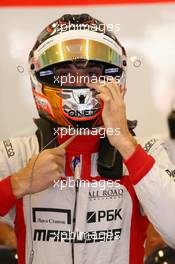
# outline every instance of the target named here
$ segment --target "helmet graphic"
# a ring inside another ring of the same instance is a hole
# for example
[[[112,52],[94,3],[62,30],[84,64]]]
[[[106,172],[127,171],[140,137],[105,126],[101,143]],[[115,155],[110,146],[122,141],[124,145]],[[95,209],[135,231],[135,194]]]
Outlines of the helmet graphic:
[[[81,76],[75,76],[65,75],[61,73],[61,69],[72,65],[81,70],[85,70],[91,65],[101,67],[102,76],[113,76],[118,80],[120,86],[125,86],[126,70],[126,55],[125,50],[121,45],[113,33],[109,32],[105,26],[103,33],[101,30],[103,23],[93,18],[87,14],[79,15],[65,15],[53,22],[41,32],[29,56],[29,68],[33,94],[38,111],[40,116],[46,118],[62,127],[97,127],[103,124],[101,115],[103,107],[103,103],[96,97],[96,92],[85,85],[89,80],[85,80],[78,85],[74,80]],[[63,81],[69,77],[69,82]],[[91,80],[95,76],[91,75]]]

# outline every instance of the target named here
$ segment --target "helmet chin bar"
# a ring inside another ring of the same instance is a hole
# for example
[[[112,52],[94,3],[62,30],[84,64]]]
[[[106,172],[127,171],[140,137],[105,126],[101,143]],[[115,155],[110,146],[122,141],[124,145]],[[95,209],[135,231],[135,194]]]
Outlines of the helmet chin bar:
[[[53,107],[52,107],[55,112],[55,114],[58,110],[62,116],[70,121],[74,121],[78,124],[84,121],[89,121],[93,120],[100,115],[101,115],[102,109],[102,102],[98,99],[96,97],[96,91],[86,87],[70,87],[54,89],[46,86],[44,86],[43,91],[48,100]]]
[[[85,87],[80,87],[82,88],[64,89],[63,89],[61,94],[58,95],[63,97],[62,98],[62,108],[65,113],[66,113],[67,117],[77,121],[92,118],[90,117],[94,116],[100,111],[101,105],[100,101],[94,96],[96,96],[96,92],[95,91]]]
[[[96,97],[96,91],[85,86],[67,86],[61,87],[61,85],[54,87],[52,85],[42,84],[42,86],[36,75],[35,74],[33,80],[34,90],[37,91],[34,97],[40,115],[44,116],[51,121],[56,123],[60,126],[66,127],[70,126],[77,127],[84,127],[88,128],[97,127],[101,126],[103,123],[101,115],[103,107],[103,103],[98,99]],[[125,87],[126,74],[124,69],[119,80],[119,87]]]

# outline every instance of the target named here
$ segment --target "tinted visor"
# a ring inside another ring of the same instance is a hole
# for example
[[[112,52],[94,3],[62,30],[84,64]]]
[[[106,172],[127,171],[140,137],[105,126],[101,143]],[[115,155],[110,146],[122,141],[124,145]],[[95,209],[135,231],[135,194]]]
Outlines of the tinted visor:
[[[82,87],[80,86],[86,87],[86,83],[91,82],[95,83],[99,81],[103,81],[108,80],[107,76],[111,76],[117,80],[120,80],[123,72],[122,68],[111,64],[98,62],[96,61],[90,61],[82,60],[80,61],[73,61],[75,62],[70,61],[59,63],[49,66],[35,73],[35,75],[38,81],[43,84],[54,88],[77,87]],[[77,69],[77,73],[76,70],[74,70]]]

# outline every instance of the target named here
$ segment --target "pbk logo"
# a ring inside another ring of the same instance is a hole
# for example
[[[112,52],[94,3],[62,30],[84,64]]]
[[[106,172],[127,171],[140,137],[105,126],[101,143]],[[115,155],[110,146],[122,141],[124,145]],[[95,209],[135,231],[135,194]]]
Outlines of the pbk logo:
[[[106,220],[107,222],[112,221],[116,221],[117,219],[122,220],[122,216],[121,214],[122,208],[118,209],[111,209],[106,211],[102,210],[96,212],[94,211],[87,212],[87,223],[92,223],[101,222],[102,220]]]

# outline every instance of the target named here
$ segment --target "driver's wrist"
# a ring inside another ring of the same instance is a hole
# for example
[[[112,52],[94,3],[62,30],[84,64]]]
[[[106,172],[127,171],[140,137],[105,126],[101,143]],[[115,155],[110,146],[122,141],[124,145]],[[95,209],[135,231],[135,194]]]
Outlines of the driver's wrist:
[[[118,138],[118,140],[114,147],[119,151],[122,156],[124,160],[127,160],[134,152],[138,144],[134,137],[131,135],[130,135],[123,137],[119,138],[121,139]]]
[[[11,181],[12,191],[15,197],[18,199],[22,198],[26,193],[27,195],[27,189],[26,178],[25,176],[26,172],[25,168],[23,169],[11,176]]]

